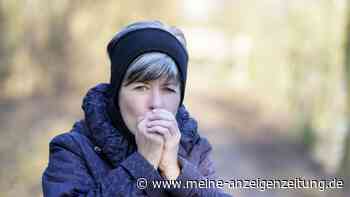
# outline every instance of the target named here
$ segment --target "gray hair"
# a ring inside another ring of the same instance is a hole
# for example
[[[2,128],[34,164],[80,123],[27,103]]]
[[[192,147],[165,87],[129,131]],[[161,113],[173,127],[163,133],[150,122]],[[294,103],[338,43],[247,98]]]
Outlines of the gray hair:
[[[122,83],[126,86],[134,82],[139,82],[150,81],[155,80],[162,77],[165,77],[167,81],[172,80],[179,82],[180,80],[179,72],[175,62],[171,57],[164,53],[158,52],[147,52],[137,57],[130,65],[125,75]],[[136,30],[146,28],[158,28],[166,31],[170,33],[175,36],[186,50],[186,41],[184,35],[182,31],[175,27],[171,27],[164,24],[159,21],[142,21],[140,22],[133,23],[123,29],[116,35],[116,39],[118,39],[127,33]]]

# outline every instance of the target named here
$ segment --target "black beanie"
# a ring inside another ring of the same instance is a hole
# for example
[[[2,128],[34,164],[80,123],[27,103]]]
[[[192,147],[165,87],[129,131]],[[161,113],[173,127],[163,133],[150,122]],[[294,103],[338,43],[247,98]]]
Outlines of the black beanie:
[[[184,99],[187,71],[188,56],[187,51],[178,39],[171,33],[159,28],[141,28],[139,29],[133,30],[119,37],[118,34],[110,41],[107,47],[107,51],[111,62],[110,92],[111,95],[108,108],[108,113],[112,121],[113,125],[132,140],[133,140],[131,133],[123,121],[118,102],[119,92],[123,79],[130,64],[139,56],[148,52],[159,52],[164,53],[173,59],[176,64],[180,74],[181,92],[180,107],[182,104]]]

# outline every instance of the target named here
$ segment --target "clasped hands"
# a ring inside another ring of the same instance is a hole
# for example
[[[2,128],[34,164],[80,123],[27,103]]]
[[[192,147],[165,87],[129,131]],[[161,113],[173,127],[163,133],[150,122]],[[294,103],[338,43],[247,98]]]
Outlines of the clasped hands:
[[[178,162],[178,151],[181,134],[179,130],[177,122],[173,114],[168,111],[164,109],[155,109],[147,113],[143,117],[138,117],[137,130],[135,134],[135,138],[139,153],[147,160],[152,164],[155,169],[159,169],[162,176],[170,180],[175,180],[179,176],[180,172],[180,166]]]

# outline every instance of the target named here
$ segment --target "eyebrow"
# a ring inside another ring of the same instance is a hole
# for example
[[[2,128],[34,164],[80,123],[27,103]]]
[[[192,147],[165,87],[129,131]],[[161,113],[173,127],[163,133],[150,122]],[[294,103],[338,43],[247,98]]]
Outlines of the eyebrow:
[[[168,81],[163,84],[165,85],[177,85],[180,83],[176,81]]]
[[[175,86],[180,84],[181,83],[175,80],[169,80],[167,81],[162,85],[168,86],[166,85],[175,85]],[[134,83],[151,84],[150,83],[150,81],[136,81],[129,84],[130,85]]]

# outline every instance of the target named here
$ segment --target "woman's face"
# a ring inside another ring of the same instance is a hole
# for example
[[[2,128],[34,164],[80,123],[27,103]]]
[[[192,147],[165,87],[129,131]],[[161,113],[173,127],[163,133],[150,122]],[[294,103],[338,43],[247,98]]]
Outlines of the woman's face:
[[[152,81],[140,82],[134,82],[126,86],[122,85],[119,95],[119,105],[122,116],[124,121],[126,125],[133,134],[135,134],[137,127],[137,120],[139,116],[143,116],[147,112],[157,108],[161,108],[166,110],[170,112],[175,116],[179,106],[180,98],[180,87],[176,80],[167,81],[165,77],[160,78]]]

